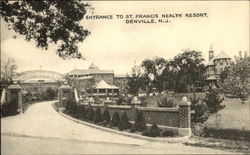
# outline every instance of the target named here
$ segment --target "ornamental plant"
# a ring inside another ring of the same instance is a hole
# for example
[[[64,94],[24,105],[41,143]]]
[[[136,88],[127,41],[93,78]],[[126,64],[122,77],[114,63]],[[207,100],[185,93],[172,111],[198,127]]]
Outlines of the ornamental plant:
[[[103,121],[107,121],[105,122],[109,123],[111,118],[110,119],[110,114],[108,110],[109,109],[105,109],[102,116]]]
[[[88,110],[86,118],[87,116],[87,120],[92,121],[93,121],[94,115],[94,111],[91,105],[89,105],[89,109]]]
[[[121,117],[120,122],[118,125],[119,129],[121,130],[125,130],[131,128],[131,122],[130,124],[129,119],[126,112],[123,112]]]
[[[113,115],[111,122],[113,126],[118,126],[119,122],[120,122],[120,118],[118,112],[115,112]]]
[[[94,123],[102,122],[101,121],[101,112],[100,108],[97,108],[95,112],[94,113],[94,118],[93,119]]]
[[[136,110],[136,117],[134,127],[136,131],[143,131],[147,129],[146,126],[146,121],[144,115],[143,117],[143,112],[139,110]]]

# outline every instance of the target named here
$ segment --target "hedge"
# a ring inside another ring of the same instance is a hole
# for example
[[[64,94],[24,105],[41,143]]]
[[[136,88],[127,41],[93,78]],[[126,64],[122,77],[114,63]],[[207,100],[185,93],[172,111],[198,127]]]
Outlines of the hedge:
[[[245,140],[250,141],[250,130],[231,129],[211,128],[213,127],[205,127],[204,130],[204,137],[223,138],[222,139],[240,140]]]

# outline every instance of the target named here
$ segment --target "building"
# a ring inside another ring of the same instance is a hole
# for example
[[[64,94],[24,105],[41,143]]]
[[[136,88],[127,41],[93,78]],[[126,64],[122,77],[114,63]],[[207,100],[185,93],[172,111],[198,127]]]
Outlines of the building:
[[[209,52],[209,56],[208,63],[206,65],[206,71],[205,76],[207,81],[214,81],[218,79],[219,79],[220,75],[225,68],[225,67],[230,65],[231,63],[232,62],[230,57],[224,52],[223,51],[221,52],[216,56],[214,56],[214,52],[211,46]]]
[[[116,74],[118,75],[114,75],[114,85],[118,87],[121,94],[125,94],[128,93],[127,88],[128,79],[128,75],[120,74]]]
[[[124,93],[126,92],[127,76],[123,75],[115,75],[113,70],[103,70],[98,67],[93,63],[92,62],[88,69],[75,69],[69,72],[68,75],[68,76],[72,78],[74,82],[74,86],[75,86],[78,92],[84,92],[89,88],[102,81],[103,81],[109,85],[117,86],[119,89],[119,93]],[[79,93],[82,94],[84,93]]]
[[[16,81],[18,81],[20,83],[20,87],[21,85],[23,91],[34,93],[35,91],[36,93],[39,92],[46,91],[46,89],[50,88],[58,90],[61,85],[65,80],[64,79],[64,75],[53,71],[43,70],[30,70],[32,71],[27,71],[19,73],[18,72],[18,76],[16,77]]]

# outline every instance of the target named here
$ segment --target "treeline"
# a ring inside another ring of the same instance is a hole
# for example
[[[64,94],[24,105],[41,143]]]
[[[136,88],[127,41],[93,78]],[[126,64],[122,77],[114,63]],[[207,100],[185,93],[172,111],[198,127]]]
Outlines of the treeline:
[[[57,98],[58,94],[58,90],[57,89],[53,89],[50,87],[48,88],[44,91],[30,92],[29,90],[27,93],[23,94],[23,103],[26,103],[36,101],[52,100],[53,100]]]
[[[154,90],[158,92],[163,92],[161,91],[169,90],[177,92],[187,92],[191,90],[199,90],[198,85],[200,86],[204,80],[205,67],[201,52],[187,50],[171,59],[168,60],[163,58],[158,57],[151,59],[146,59],[142,62],[140,66],[134,66],[132,69],[132,74],[129,78],[128,83],[128,92],[134,95],[138,95],[138,92],[141,90],[148,94]]]

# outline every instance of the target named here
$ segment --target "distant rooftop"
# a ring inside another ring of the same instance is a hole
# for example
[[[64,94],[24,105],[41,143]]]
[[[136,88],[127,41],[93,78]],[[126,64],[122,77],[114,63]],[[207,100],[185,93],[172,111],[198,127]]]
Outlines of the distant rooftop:
[[[75,69],[69,72],[69,75],[80,75],[95,74],[112,74],[115,72],[112,70],[101,70],[93,63],[92,62],[88,69],[83,70],[81,69]]]
[[[214,56],[214,60],[219,59],[231,59],[226,53],[222,51],[223,52],[220,52],[215,58]]]

